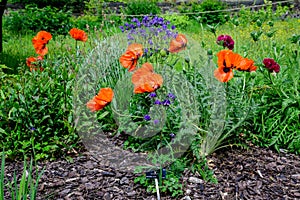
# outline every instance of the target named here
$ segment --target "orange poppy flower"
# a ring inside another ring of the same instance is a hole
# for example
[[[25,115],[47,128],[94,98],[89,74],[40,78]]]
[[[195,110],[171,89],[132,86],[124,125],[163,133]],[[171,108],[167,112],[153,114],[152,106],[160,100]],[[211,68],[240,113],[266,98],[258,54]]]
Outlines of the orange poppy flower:
[[[87,107],[93,112],[103,109],[104,107],[112,101],[114,94],[113,90],[110,88],[101,88],[97,95],[93,97],[94,98],[87,102]]]
[[[42,43],[44,42],[38,41],[34,44],[33,45],[35,49],[36,53],[42,56],[46,55],[48,52],[48,48],[45,46],[47,45]]]
[[[142,44],[134,43],[132,44],[131,44],[127,47],[127,51],[131,51],[135,52],[138,57],[141,57],[143,54],[143,48]]]
[[[228,82],[232,77],[233,79],[233,69],[237,68],[238,65],[243,58],[238,54],[234,53],[230,50],[222,50],[217,54],[218,58],[218,68],[214,71],[214,75],[219,81],[224,82]]]
[[[72,28],[69,32],[72,38],[75,38],[73,39],[81,41],[86,42],[88,38],[87,33],[86,35],[85,31],[75,28]]]
[[[127,51],[121,56],[119,60],[121,64],[124,68],[128,69],[128,71],[133,71],[135,68],[137,64],[138,58],[139,58],[135,52],[130,50],[128,51]]]
[[[49,32],[45,31],[39,31],[36,36],[32,39],[32,43],[35,44],[36,42],[40,42],[44,44],[47,44],[49,41],[50,40],[52,39],[52,35]]]
[[[218,60],[218,67],[223,67],[235,69],[239,64],[243,58],[243,57],[238,54],[233,52],[230,50],[222,50],[217,54]]]
[[[134,93],[154,92],[156,90],[161,87],[163,83],[163,79],[161,75],[154,73],[153,68],[153,67],[150,63],[146,63],[142,65],[142,67],[138,69],[133,73],[132,78],[132,82],[134,85]]]
[[[39,57],[30,57],[26,59],[26,63],[27,65],[30,69],[30,71],[37,70],[43,71],[45,69],[42,67],[38,67],[39,64],[37,63],[42,60],[43,60],[43,57],[41,56],[37,56]]]
[[[187,38],[182,34],[178,34],[175,39],[172,39],[170,43],[169,52],[173,53],[177,53],[185,49],[187,45]]]
[[[250,59],[246,58],[245,58],[241,59],[241,60],[236,68],[237,70],[242,71],[246,71],[250,72],[252,71],[256,71],[257,67],[255,66],[254,65],[254,61]]]
[[[218,67],[214,72],[214,76],[221,82],[228,82],[231,78],[232,80],[234,73],[233,75],[233,71],[232,68],[222,68]]]
[[[128,71],[133,71],[135,68],[137,64],[138,59],[143,55],[143,47],[141,44],[133,43],[128,46],[126,52],[121,56],[119,60],[121,64],[124,68],[128,69]]]
[[[32,40],[33,45],[35,49],[36,53],[42,56],[46,55],[48,52],[48,47],[47,49],[46,44],[48,44],[49,40],[52,39],[52,35],[48,32],[44,31],[41,31],[37,33],[37,34]]]

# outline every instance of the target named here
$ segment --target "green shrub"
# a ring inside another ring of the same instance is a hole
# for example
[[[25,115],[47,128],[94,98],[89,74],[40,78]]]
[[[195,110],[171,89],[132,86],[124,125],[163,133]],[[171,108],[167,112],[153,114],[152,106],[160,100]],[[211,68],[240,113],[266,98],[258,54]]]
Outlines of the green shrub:
[[[55,63],[45,63],[45,71],[35,71],[31,72],[26,67],[25,72],[21,72],[17,75],[8,75],[0,70],[0,94],[1,98],[0,107],[0,133],[0,147],[5,149],[8,156],[12,158],[16,156],[35,154],[35,159],[48,158],[55,157],[61,153],[62,149],[67,150],[74,147],[78,138],[74,131],[72,109],[72,88],[73,80],[75,76],[74,71],[70,63],[65,60],[58,59]]]
[[[72,17],[71,21],[74,27],[81,29],[85,29],[89,26],[92,31],[95,28],[99,28],[101,24],[101,20],[98,16],[88,15],[84,15],[82,16],[76,17]]]
[[[35,4],[40,8],[42,8],[48,6],[59,8],[64,8],[64,7],[74,11],[78,11],[82,10],[83,7],[84,9],[84,0],[13,0],[12,3],[20,3],[25,5],[30,4]]]
[[[211,25],[212,24],[223,24],[227,21],[229,17],[227,13],[225,12],[208,12],[210,11],[215,11],[222,10],[226,9],[226,4],[220,1],[216,0],[205,0],[200,3],[196,2],[192,2],[192,4],[191,8],[183,7],[180,8],[180,12],[185,13],[197,13],[190,16],[198,21],[198,22],[207,24]],[[206,12],[208,13],[200,13],[202,12]]]
[[[43,8],[39,8],[35,5],[27,5],[24,10],[12,11],[5,18],[4,24],[7,29],[15,33],[36,32],[42,30],[48,31],[53,34],[66,34],[73,27],[70,21],[71,15],[71,11],[60,10],[49,6]]]
[[[186,15],[173,15],[169,14],[171,15],[162,16],[168,21],[170,21],[170,23],[176,27],[176,28],[181,29],[183,30],[187,28],[187,26],[191,25],[191,21],[189,21],[189,17]]]
[[[124,11],[125,11],[125,14],[130,15],[147,15],[151,14],[155,15],[160,13],[160,9],[155,2],[156,1],[150,0],[152,1],[138,0],[133,0],[128,3]]]

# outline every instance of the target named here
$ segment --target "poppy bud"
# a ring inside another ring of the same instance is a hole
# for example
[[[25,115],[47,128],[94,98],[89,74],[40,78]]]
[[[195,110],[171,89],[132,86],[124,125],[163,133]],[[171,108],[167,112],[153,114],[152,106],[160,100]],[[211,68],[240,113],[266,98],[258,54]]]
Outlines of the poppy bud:
[[[262,26],[262,22],[258,19],[256,22],[257,26],[260,27]]]
[[[256,75],[256,71],[251,71],[250,74],[252,78],[253,76],[253,79]]]
[[[212,50],[210,49],[207,50],[207,55],[212,56],[213,54]]]
[[[274,25],[274,22],[273,21],[269,21],[267,24],[271,27],[275,26]]]
[[[163,49],[160,51],[160,55],[163,57],[165,57],[167,54],[167,52]]]
[[[190,61],[190,60],[187,56],[185,59],[186,64],[187,63],[191,62]]]

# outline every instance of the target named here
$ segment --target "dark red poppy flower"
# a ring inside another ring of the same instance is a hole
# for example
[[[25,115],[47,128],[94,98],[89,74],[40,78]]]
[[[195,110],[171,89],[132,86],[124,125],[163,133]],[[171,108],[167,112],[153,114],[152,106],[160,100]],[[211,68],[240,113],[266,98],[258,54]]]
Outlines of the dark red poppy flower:
[[[231,50],[234,48],[234,41],[231,36],[227,35],[220,35],[219,37],[218,35],[217,41],[216,41],[218,45],[220,45],[224,47],[226,47]]]
[[[271,72],[279,73],[280,69],[280,66],[277,62],[276,63],[274,59],[270,58],[265,58],[263,61],[263,63],[267,69]]]

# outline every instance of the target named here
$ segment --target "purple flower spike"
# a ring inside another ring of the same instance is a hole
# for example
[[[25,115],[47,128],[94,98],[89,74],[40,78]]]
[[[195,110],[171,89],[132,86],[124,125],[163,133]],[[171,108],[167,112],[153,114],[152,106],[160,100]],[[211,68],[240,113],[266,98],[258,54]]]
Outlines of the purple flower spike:
[[[151,92],[149,95],[150,98],[158,97],[157,96],[155,92]]]
[[[217,41],[216,41],[218,45],[223,45],[221,46],[226,47],[231,50],[234,48],[234,40],[230,37],[232,36],[226,35],[220,35],[219,37],[218,35]]]
[[[170,93],[169,93],[168,96],[169,99],[170,97],[173,101],[176,97],[174,94]]]
[[[150,115],[145,115],[144,118],[144,120],[148,121],[152,120],[151,119]]]
[[[171,103],[169,99],[167,99],[163,101],[162,104],[162,105],[167,106],[169,106]]]
[[[155,100],[154,104],[159,105],[161,105],[163,103],[159,100]]]
[[[37,129],[35,127],[31,127],[29,128],[31,132],[35,131]]]

